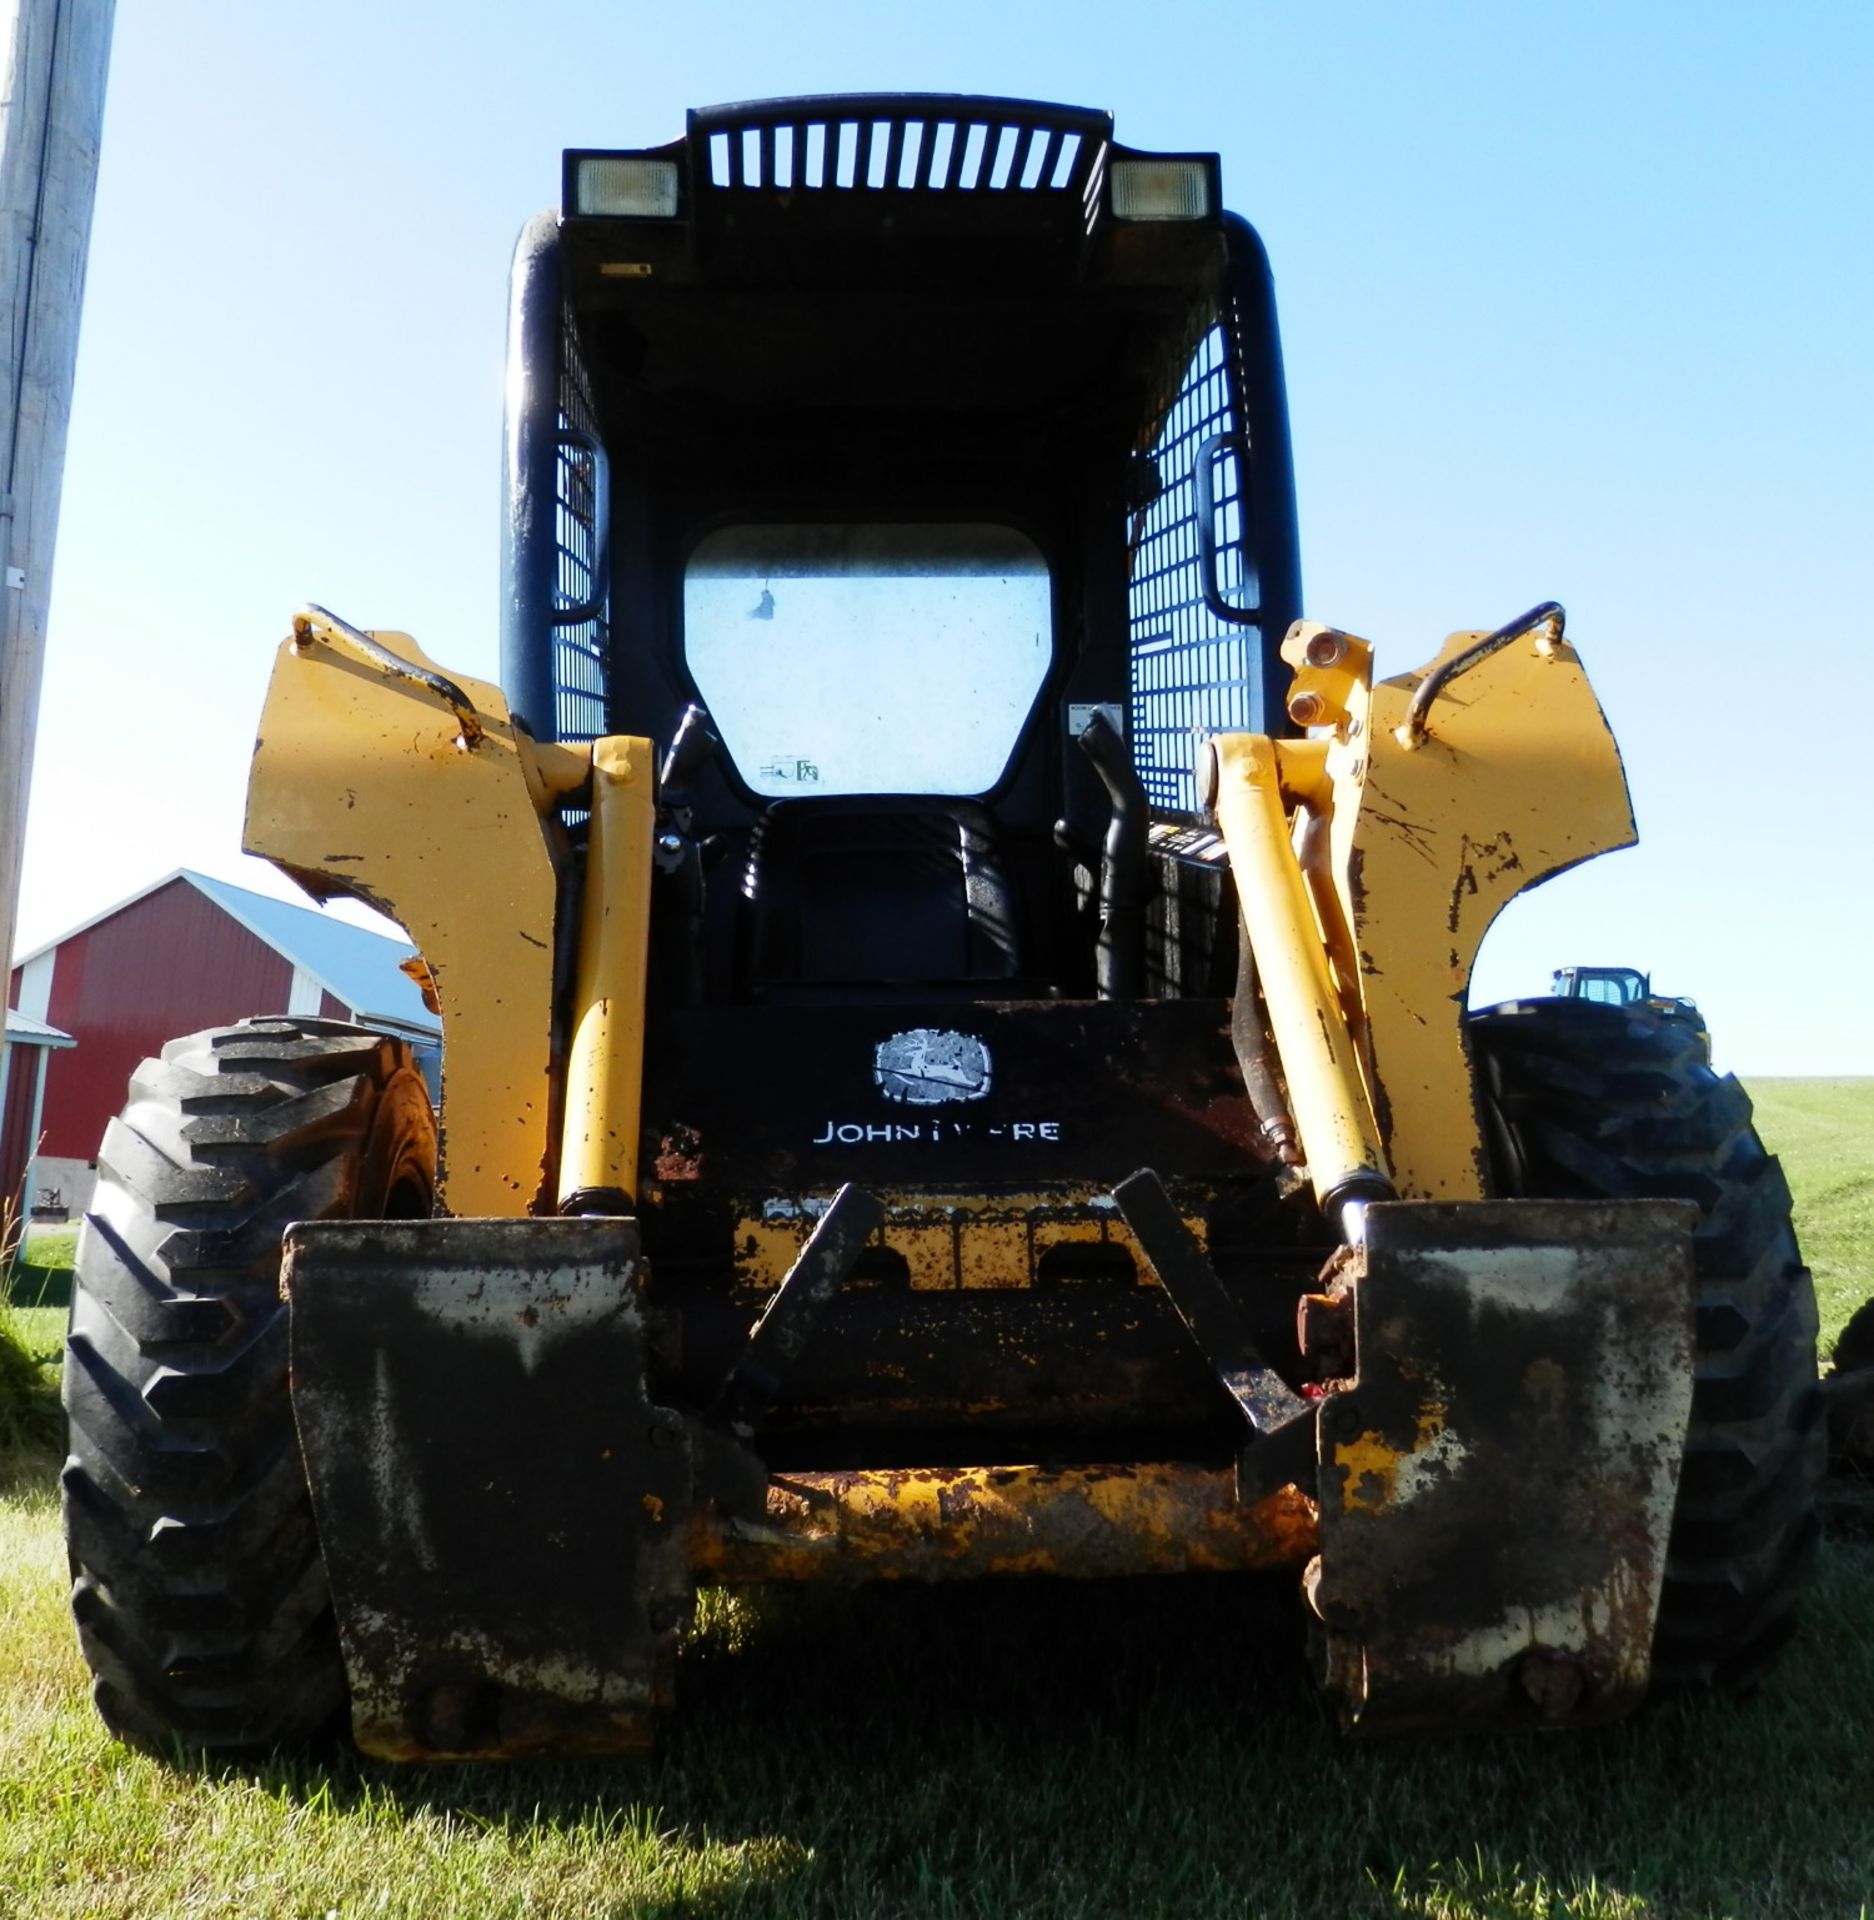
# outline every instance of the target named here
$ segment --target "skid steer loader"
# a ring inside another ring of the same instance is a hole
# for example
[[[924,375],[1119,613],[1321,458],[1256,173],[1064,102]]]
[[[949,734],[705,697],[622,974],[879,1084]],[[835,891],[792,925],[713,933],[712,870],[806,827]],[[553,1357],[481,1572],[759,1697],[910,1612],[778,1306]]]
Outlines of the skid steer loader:
[[[1617,752],[1556,605],[1449,639],[1427,667],[1379,678],[1366,640],[1303,618],[1283,383],[1269,265],[1254,230],[1223,209],[1216,156],[1125,149],[1103,113],[985,97],[840,95],[699,110],[669,146],[566,154],[563,206],[524,231],[511,278],[501,686],[445,670],[407,637],[306,608],[280,649],[254,759],[245,842],[319,895],[373,901],[408,928],[446,1035],[441,1130],[400,1042],[320,1019],[263,1018],[179,1040],[142,1068],[104,1144],[71,1327],[66,1505],[79,1630],[109,1724],[156,1746],[265,1747],[349,1719],[367,1753],[399,1758],[614,1752],[649,1740],[700,1585],[1290,1569],[1314,1621],[1320,1679],[1350,1729],[1563,1726],[1622,1716],[1658,1686],[1747,1679],[1787,1635],[1814,1538],[1814,1313],[1780,1174],[1750,1132],[1748,1102],[1647,1011],[1565,1001],[1465,1012],[1484,929],[1517,891],[1634,836]]]

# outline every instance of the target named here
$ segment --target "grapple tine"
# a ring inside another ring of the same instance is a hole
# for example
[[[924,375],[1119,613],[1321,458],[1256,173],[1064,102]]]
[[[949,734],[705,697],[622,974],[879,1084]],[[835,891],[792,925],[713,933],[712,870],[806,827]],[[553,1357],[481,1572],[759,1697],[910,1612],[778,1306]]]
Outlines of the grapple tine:
[[[816,1321],[851,1271],[867,1241],[877,1232],[886,1215],[882,1202],[850,1182],[840,1188],[756,1324],[705,1416],[707,1422],[727,1429],[739,1439],[750,1438],[760,1415],[780,1390],[788,1369],[809,1339]]]

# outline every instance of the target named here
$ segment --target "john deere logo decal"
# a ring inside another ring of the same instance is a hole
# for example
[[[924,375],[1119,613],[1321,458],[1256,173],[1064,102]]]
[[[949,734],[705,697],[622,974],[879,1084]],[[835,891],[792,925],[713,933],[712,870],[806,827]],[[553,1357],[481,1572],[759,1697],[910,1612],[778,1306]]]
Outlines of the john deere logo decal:
[[[897,1033],[877,1045],[874,1055],[874,1081],[885,1099],[918,1109],[981,1100],[991,1091],[991,1058],[983,1040],[951,1030],[915,1029]],[[826,1119],[811,1144],[816,1147],[916,1146],[921,1150],[999,1143],[1041,1145],[1062,1143],[1062,1123],[1057,1120],[1016,1120],[1004,1114],[992,1125],[986,1115],[969,1120],[949,1116],[912,1118],[909,1114],[897,1119]]]
[[[981,1099],[991,1090],[991,1066],[989,1053],[981,1039],[951,1030],[915,1029],[893,1035],[876,1047],[873,1076],[887,1099],[920,1106]]]

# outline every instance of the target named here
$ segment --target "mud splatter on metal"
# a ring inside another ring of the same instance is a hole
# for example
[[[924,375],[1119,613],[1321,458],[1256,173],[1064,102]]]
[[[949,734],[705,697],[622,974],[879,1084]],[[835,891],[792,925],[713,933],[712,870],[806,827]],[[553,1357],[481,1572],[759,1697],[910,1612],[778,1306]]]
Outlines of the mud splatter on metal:
[[[1690,1401],[1692,1344],[1691,1207],[1679,1202],[1488,1202],[1375,1204],[1344,1291],[1353,1308],[1357,1374],[1320,1407],[1321,1564],[1310,1594],[1326,1628],[1325,1679],[1347,1725],[1361,1732],[1481,1725],[1590,1724],[1630,1712],[1644,1693]]]

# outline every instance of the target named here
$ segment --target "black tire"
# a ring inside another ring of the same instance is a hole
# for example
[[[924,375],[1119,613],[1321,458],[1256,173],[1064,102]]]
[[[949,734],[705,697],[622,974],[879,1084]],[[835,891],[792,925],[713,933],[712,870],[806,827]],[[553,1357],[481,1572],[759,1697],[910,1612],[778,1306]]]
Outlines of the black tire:
[[[179,1038],[132,1076],[129,1104],[102,1142],[97,1190],[79,1236],[64,1386],[71,1441],[62,1483],[73,1609],[99,1712],[118,1735],[147,1749],[255,1750],[296,1743],[327,1730],[345,1703],[344,1679],[287,1389],[287,1312],[278,1292],[282,1231],[294,1220],[425,1216],[432,1206],[437,1142],[427,1091],[404,1043],[335,1021],[271,1018]]]
[[[1733,1078],[1712,1072],[1702,1037],[1681,1021],[1579,1000],[1513,1002],[1472,1016],[1470,1024],[1497,1192],[1514,1197],[1684,1198],[1698,1203],[1696,1361],[1693,1406],[1654,1648],[1655,1691],[1742,1688],[1752,1683],[1792,1634],[1819,1537],[1815,1495],[1827,1460],[1815,1351],[1817,1318],[1811,1282],[1796,1245],[1788,1184],[1752,1129],[1750,1101]]]

